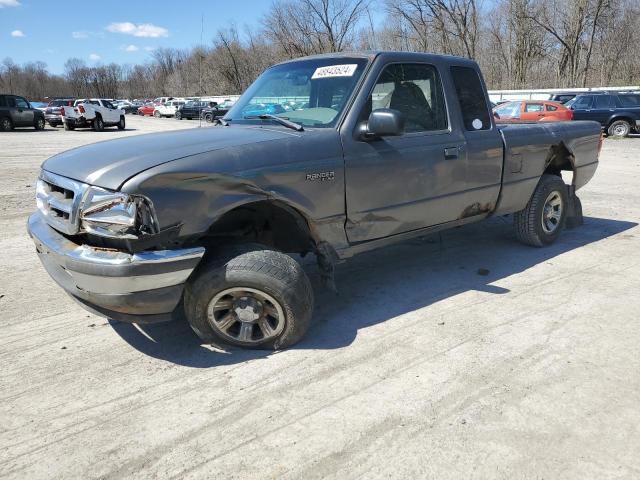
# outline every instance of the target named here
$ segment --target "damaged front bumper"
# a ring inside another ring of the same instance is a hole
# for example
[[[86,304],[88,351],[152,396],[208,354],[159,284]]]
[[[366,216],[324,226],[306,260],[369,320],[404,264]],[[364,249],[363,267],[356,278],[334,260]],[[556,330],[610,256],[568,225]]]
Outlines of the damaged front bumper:
[[[88,310],[116,320],[144,323],[169,320],[181,299],[186,281],[198,264],[205,252],[204,247],[170,250],[147,251],[131,254],[120,251],[104,249],[74,243],[48,225],[39,212],[32,214],[28,221],[28,231],[35,244],[38,255],[48,273],[63,289],[77,300]]]

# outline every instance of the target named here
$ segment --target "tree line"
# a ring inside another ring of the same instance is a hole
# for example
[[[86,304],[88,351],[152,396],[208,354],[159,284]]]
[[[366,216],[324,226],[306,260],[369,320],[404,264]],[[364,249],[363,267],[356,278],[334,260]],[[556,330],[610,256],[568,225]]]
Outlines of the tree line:
[[[21,94],[31,99],[40,99],[51,96],[148,98],[163,95],[189,96],[239,94],[268,66],[279,61],[312,54],[354,50],[391,50],[442,53],[473,58],[480,64],[488,86],[494,89],[554,88],[596,86],[636,85],[640,83],[640,56],[635,52],[640,41],[640,4],[634,0],[457,0],[274,0],[258,27],[240,29],[234,26],[209,33],[210,43],[187,49],[161,48],[153,51],[147,63],[131,65],[118,64],[90,65],[78,58],[69,58],[61,75],[49,73],[44,62],[15,63],[10,57],[0,63],[0,92]],[[382,21],[375,25],[373,12],[382,12]]]

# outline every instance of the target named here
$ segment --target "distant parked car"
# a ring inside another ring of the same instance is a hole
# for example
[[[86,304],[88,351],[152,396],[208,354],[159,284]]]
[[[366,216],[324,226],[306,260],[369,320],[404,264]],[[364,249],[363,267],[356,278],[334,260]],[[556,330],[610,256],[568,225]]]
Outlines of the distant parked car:
[[[34,108],[40,110],[44,113],[44,112],[46,109],[48,104],[44,102],[33,101],[29,101],[30,105]]]
[[[19,96],[13,95],[0,94],[0,130],[5,131],[9,131],[16,127],[33,127],[37,130],[43,130],[45,127],[45,118],[44,113],[37,109],[33,108],[25,98]]]
[[[115,104],[116,107],[121,109],[125,111],[125,114],[137,114],[139,109],[143,104],[139,102],[120,101]]]
[[[604,94],[580,94],[572,102],[570,107],[573,112],[573,119],[578,120],[593,120],[599,122],[608,135],[614,137],[626,137],[633,131],[640,134],[640,93],[623,93],[612,92]]]
[[[85,128],[89,127],[96,131],[103,131],[105,127],[116,126],[120,130],[125,130],[125,115],[123,110],[117,108],[107,99],[91,98],[93,99],[86,99],[76,100],[73,107],[62,106],[62,110],[64,119],[64,126],[65,130],[73,130],[76,128]]]
[[[220,105],[214,105],[214,106],[203,109],[201,114],[203,119],[208,122],[213,122],[216,118],[220,118],[224,116],[229,110],[229,108],[225,108]]]
[[[152,116],[154,113],[155,109],[157,105],[153,103],[146,103],[137,109],[138,114],[141,115],[145,116],[147,115]]]
[[[494,115],[497,123],[520,122],[535,122],[558,121],[567,121],[573,119],[572,111],[567,108],[558,102],[530,100],[532,101],[515,101],[506,103],[498,106],[493,109]]]
[[[175,113],[175,117],[177,120],[188,119],[200,118],[202,112],[205,108],[214,107],[217,105],[216,102],[196,101],[186,102],[186,103],[178,108]]]
[[[63,120],[61,111],[61,107],[66,106],[73,106],[75,99],[73,98],[62,98],[60,99],[56,99],[49,101],[48,105],[44,112],[45,116],[45,119],[50,126],[55,127],[63,125]]]
[[[158,118],[163,117],[170,117],[175,116],[178,107],[184,105],[186,102],[182,101],[171,100],[157,106],[156,107],[153,113],[153,116]]]

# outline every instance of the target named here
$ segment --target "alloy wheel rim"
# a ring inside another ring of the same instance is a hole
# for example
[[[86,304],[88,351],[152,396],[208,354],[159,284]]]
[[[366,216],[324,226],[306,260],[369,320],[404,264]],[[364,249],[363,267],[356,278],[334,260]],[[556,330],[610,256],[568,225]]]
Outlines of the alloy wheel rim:
[[[9,129],[11,124],[10,123],[8,119],[3,119],[2,124],[2,125],[4,129]]]
[[[285,324],[285,317],[283,309],[279,302],[270,295],[260,290],[247,287],[233,287],[224,290],[215,295],[208,305],[207,310],[208,322],[218,335],[226,339],[250,345],[256,345],[275,338],[283,332]]]
[[[548,234],[554,233],[558,228],[562,219],[563,209],[563,201],[560,192],[554,191],[550,193],[545,201],[543,208],[542,221],[542,227],[544,232]]]

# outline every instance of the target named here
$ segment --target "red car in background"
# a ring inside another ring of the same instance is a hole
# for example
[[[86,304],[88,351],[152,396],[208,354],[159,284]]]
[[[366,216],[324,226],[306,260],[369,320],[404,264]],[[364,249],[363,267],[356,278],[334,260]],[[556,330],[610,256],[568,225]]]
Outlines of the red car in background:
[[[528,101],[513,101],[501,104],[493,109],[494,116],[497,123],[520,122],[561,121],[573,120],[573,112],[562,104],[557,102],[547,101],[526,100]]]
[[[156,106],[156,104],[152,103],[148,103],[138,108],[138,114],[143,116],[146,115],[153,116]]]

